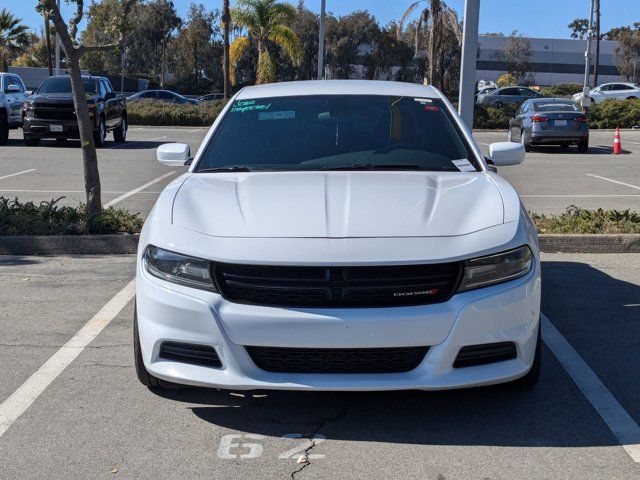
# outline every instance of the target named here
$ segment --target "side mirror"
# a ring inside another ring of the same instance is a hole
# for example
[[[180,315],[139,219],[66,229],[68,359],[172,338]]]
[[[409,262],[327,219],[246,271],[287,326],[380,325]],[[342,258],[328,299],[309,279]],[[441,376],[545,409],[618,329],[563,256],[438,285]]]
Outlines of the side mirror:
[[[5,89],[5,93],[20,93],[21,88],[17,85],[13,84],[12,85],[8,85]]]
[[[106,92],[104,97],[105,101],[114,99],[116,98],[116,94],[113,92]]]
[[[33,90],[26,90],[25,93],[26,96],[32,96],[33,94]]]
[[[173,167],[184,166],[190,159],[190,148],[187,144],[179,143],[169,143],[161,145],[157,148],[157,158],[160,163],[166,166]]]
[[[516,165],[522,163],[525,157],[525,150],[522,144],[511,142],[496,142],[489,145],[489,155],[496,166]]]

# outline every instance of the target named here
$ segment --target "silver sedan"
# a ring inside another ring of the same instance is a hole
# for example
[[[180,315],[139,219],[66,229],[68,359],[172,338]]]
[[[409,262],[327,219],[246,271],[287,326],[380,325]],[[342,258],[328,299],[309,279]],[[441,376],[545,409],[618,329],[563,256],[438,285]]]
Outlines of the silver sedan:
[[[576,107],[571,100],[562,98],[542,98],[525,101],[509,122],[508,141],[523,143],[526,151],[530,151],[533,146],[544,145],[558,145],[565,149],[571,145],[576,145],[579,152],[586,153],[588,149],[589,128],[587,116]]]

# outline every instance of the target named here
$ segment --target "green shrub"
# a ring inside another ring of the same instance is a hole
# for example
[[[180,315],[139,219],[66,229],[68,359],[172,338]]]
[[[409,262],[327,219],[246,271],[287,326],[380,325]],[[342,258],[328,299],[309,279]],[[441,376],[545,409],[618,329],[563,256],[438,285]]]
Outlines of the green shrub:
[[[544,234],[635,234],[640,233],[640,213],[629,209],[620,211],[616,210],[586,210],[573,205],[560,215],[549,215],[530,213],[532,219],[539,233]]]
[[[476,105],[474,111],[474,128],[479,129],[507,129],[511,117],[513,117],[519,105],[513,104],[506,104],[500,107],[486,106],[480,106]]]
[[[226,102],[224,101],[217,101],[203,102],[197,105],[189,104],[179,105],[149,99],[132,101],[127,104],[127,113],[129,125],[169,126],[210,126],[220,113]]]
[[[591,128],[630,128],[640,124],[640,99],[626,99],[622,100],[616,99],[607,99],[590,107],[588,115]]]
[[[17,198],[13,199],[0,197],[0,236],[7,235],[75,235],[98,234],[137,233],[141,230],[143,221],[139,213],[130,213],[124,210],[111,207],[104,209],[101,215],[93,218],[89,225],[85,204],[78,207],[61,206],[57,204],[64,196],[54,200],[41,202],[37,204],[30,202],[21,203]]]
[[[583,87],[582,84],[576,83],[563,83],[555,85],[548,87],[541,87],[539,92],[543,95],[547,97],[571,97],[573,94],[581,92]]]

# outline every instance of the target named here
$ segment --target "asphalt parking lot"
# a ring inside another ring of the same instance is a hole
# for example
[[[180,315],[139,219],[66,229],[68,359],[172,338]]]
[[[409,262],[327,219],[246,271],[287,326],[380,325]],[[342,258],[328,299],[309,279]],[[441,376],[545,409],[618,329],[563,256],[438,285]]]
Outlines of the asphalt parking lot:
[[[0,316],[0,368],[3,374],[0,386],[0,479],[172,478],[350,478],[493,479],[637,479],[640,475],[640,360],[638,323],[640,303],[640,255],[574,255],[548,254],[543,256],[543,310],[548,318],[544,331],[543,372],[540,383],[530,391],[499,387],[447,392],[344,393],[234,392],[199,389],[153,392],[139,385],[133,368],[132,335],[134,257],[128,256],[1,257],[0,282],[4,307]],[[304,452],[310,463],[297,463]],[[94,330],[81,327],[93,321]]]
[[[640,209],[640,130],[622,130],[622,146],[627,153],[615,156],[610,154],[613,138],[613,131],[595,131],[591,132],[589,153],[580,155],[573,147],[565,151],[555,147],[540,148],[527,154],[524,165],[500,168],[500,172],[515,186],[528,209],[542,213],[561,213],[569,204],[589,208]],[[126,144],[119,144],[109,141],[106,148],[99,151],[99,161],[104,203],[147,214],[161,189],[181,172],[182,168],[170,169],[159,164],[155,159],[155,148],[164,142],[188,142],[194,154],[206,134],[207,128],[133,127],[129,132]],[[9,146],[0,148],[0,195],[39,202],[64,197],[59,203],[75,205],[84,200],[84,189],[81,156],[78,142],[71,141],[61,148],[53,141],[43,141],[38,147],[27,147],[22,144],[20,130],[11,130]],[[506,140],[506,132],[476,132],[475,136],[481,148],[487,153],[489,143]]]

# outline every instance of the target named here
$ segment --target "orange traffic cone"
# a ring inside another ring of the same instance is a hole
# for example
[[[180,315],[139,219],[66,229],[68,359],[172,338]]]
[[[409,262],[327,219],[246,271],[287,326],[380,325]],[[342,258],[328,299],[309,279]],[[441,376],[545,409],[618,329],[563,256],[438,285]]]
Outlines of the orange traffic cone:
[[[616,127],[614,135],[613,154],[618,154],[622,153],[621,141],[620,136],[619,128],[617,127]]]

